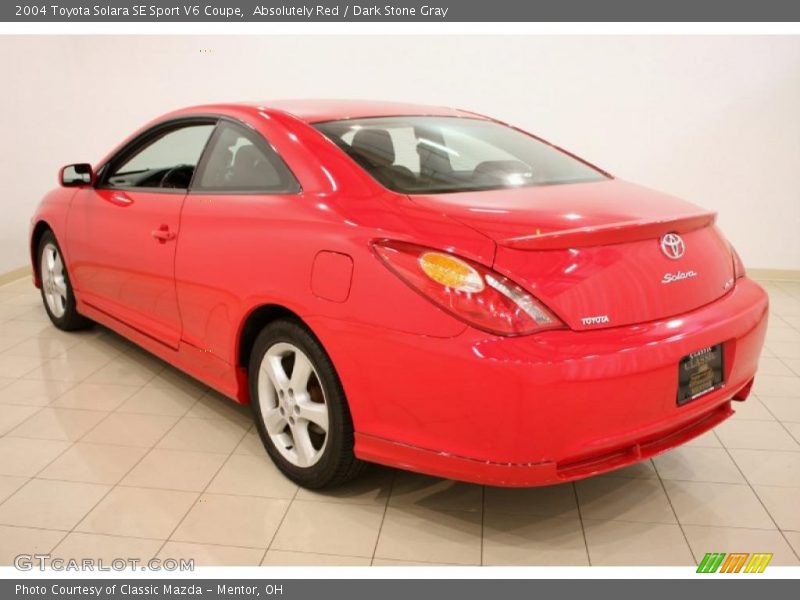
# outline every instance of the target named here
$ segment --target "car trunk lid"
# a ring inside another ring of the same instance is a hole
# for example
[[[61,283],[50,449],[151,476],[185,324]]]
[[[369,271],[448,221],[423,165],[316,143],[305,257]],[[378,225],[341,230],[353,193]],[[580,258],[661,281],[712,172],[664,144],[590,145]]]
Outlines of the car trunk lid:
[[[714,225],[715,215],[681,200],[618,180],[604,182],[411,197],[416,202],[436,210],[489,236],[498,244],[493,267],[525,287],[574,329],[580,330],[627,325],[674,317],[712,302],[727,293],[733,282],[733,265],[728,243]],[[677,234],[677,238],[663,238],[668,234]]]

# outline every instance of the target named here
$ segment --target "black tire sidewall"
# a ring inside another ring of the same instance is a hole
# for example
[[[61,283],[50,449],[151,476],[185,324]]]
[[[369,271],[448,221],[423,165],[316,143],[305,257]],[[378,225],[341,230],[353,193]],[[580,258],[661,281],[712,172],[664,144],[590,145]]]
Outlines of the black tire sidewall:
[[[300,323],[288,320],[279,320],[268,325],[257,337],[251,354],[248,372],[250,399],[257,429],[269,455],[282,472],[298,484],[310,488],[321,488],[333,482],[342,468],[342,461],[352,461],[352,423],[341,383],[330,359],[317,339]],[[281,455],[266,430],[258,394],[258,373],[264,356],[269,348],[280,342],[293,344],[305,353],[311,361],[323,390],[328,408],[329,424],[325,449],[319,461],[310,467],[302,468],[292,464]]]

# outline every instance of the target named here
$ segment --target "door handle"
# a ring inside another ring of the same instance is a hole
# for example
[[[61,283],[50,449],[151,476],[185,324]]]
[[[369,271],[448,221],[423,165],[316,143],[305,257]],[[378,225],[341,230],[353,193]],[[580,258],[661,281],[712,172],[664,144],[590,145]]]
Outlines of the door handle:
[[[177,234],[174,232],[169,230],[169,225],[161,225],[159,228],[151,231],[151,235],[162,244],[175,239]]]

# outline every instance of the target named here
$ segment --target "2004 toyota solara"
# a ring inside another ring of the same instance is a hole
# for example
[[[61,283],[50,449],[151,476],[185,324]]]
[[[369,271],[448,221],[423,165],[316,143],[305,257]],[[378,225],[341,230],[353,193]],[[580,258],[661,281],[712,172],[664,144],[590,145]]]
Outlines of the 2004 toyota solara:
[[[59,187],[44,197],[31,222],[30,245],[35,280],[54,326],[70,331],[100,322],[239,403],[250,403],[267,453],[286,476],[306,487],[321,488],[353,478],[370,462],[491,485],[528,486],[558,483],[619,468],[683,444],[725,420],[750,393],[765,332],[768,307],[766,293],[746,275],[738,255],[715,225],[715,214],[683,201],[623,181],[537,137],[493,119],[462,110],[382,102],[301,100],[256,104],[209,105],[176,111],[146,125],[94,166],[82,162],[62,168]]]

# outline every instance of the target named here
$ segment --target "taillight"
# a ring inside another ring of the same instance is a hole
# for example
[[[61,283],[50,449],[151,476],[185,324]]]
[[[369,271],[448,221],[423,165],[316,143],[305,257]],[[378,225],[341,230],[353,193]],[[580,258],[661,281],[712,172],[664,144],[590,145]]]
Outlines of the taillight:
[[[544,330],[564,327],[563,323],[550,311],[525,290],[509,279],[483,266],[448,253],[403,242],[381,241],[374,244],[376,252],[390,270],[416,291],[451,314],[477,328],[501,335],[522,335]]]
[[[737,279],[745,276],[745,269],[742,261],[740,257],[737,252],[732,245],[730,247],[733,259],[734,275],[735,279]]]

